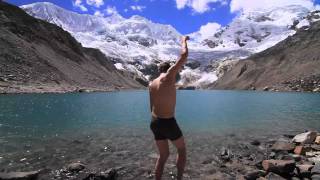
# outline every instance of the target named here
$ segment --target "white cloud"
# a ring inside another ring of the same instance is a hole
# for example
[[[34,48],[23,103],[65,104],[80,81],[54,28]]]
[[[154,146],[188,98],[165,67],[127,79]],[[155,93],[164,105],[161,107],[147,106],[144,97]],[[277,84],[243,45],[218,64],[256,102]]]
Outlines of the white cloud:
[[[314,5],[313,0],[258,0],[232,0],[230,4],[230,8],[231,12],[242,11],[248,11],[256,9],[262,9],[276,7],[281,7],[289,5],[301,5],[305,7],[310,9],[314,7]]]
[[[95,11],[94,15],[99,17],[103,17],[104,15],[101,11],[97,10],[98,11]]]
[[[182,9],[187,5],[188,1],[189,0],[176,0],[176,4],[178,9]]]
[[[142,12],[146,7],[145,6],[141,6],[137,5],[135,6],[130,6],[130,8],[134,11],[138,11]]]
[[[213,22],[211,22],[207,23],[207,24],[200,27],[199,33],[201,34],[201,38],[204,39],[214,35],[219,29],[220,27],[221,29],[221,25],[217,23]]]
[[[118,12],[116,8],[117,7],[111,6],[107,6],[107,8],[105,10],[106,14],[109,15],[118,14]]]
[[[72,1],[74,7],[76,7],[80,8],[81,11],[85,11],[85,12],[89,10],[82,4],[82,0],[74,0],[76,1]]]
[[[199,13],[203,13],[212,9],[210,6],[210,4],[215,3],[219,3],[221,5],[228,5],[227,0],[176,0],[176,5],[178,9],[182,9],[186,7],[188,7],[192,8],[194,12]]]
[[[86,0],[86,3],[89,5],[96,6],[94,7],[99,7],[103,5],[104,5],[104,0]]]

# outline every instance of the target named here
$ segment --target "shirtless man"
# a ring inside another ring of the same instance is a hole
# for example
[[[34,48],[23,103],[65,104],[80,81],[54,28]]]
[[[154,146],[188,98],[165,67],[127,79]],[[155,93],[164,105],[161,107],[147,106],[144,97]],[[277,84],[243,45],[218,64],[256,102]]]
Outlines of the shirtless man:
[[[176,91],[176,76],[179,72],[187,60],[188,52],[187,42],[190,38],[186,36],[187,37],[182,37],[182,52],[180,58],[174,65],[170,67],[170,64],[166,62],[160,65],[159,70],[161,74],[155,80],[151,82],[149,86],[150,98],[150,105],[152,116],[152,120],[150,126],[155,138],[157,147],[160,155],[156,163],[155,172],[155,176],[156,180],[160,180],[163,173],[164,166],[169,156],[169,150],[168,139],[172,142],[177,149],[178,153],[177,158],[177,179],[181,180],[183,175],[184,169],[186,162],[186,149],[183,135],[175,119]]]

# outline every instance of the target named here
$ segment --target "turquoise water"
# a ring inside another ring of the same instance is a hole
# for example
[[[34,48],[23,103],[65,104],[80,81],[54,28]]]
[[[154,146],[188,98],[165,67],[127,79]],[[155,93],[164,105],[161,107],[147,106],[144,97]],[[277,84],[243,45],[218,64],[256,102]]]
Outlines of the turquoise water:
[[[39,136],[57,134],[57,133],[95,131],[95,129],[121,130],[122,131],[126,129],[144,133],[149,133],[149,124],[150,118],[148,92],[144,91],[131,91],[127,92],[96,93],[80,94],[40,94],[6,95],[0,96],[0,137],[13,136]],[[203,132],[222,133],[252,132],[263,133],[283,132],[293,130],[320,129],[320,95],[309,93],[282,93],[260,92],[236,91],[178,91],[177,100],[176,116],[178,121],[184,132],[191,133]]]

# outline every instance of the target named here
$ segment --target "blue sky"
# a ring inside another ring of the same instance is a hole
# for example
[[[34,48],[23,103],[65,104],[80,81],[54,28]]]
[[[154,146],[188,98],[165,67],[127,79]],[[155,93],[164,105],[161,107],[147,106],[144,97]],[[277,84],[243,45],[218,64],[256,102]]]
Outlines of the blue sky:
[[[133,15],[141,15],[155,22],[165,24],[169,24],[176,28],[180,33],[185,34],[191,33],[197,31],[202,27],[217,27],[226,25],[231,22],[234,17],[239,13],[243,11],[247,11],[251,9],[273,6],[279,6],[291,4],[299,4],[310,8],[320,3],[320,0],[239,0],[6,0],[10,3],[17,5],[21,5],[44,1],[51,2],[66,9],[80,13],[89,14],[93,14],[107,16],[113,13],[118,13],[122,16],[127,18]],[[206,26],[209,22],[211,25],[214,21],[214,26]]]

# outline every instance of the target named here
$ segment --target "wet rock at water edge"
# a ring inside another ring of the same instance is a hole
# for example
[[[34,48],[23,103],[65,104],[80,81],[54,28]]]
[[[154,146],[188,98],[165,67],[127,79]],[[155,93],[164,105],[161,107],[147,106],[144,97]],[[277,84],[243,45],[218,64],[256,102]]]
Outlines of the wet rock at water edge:
[[[40,171],[31,171],[29,172],[14,172],[4,173],[0,173],[0,180],[36,180],[38,178],[39,172]]]
[[[71,172],[78,172],[84,169],[85,169],[85,165],[81,163],[77,162],[78,163],[72,163],[67,166],[67,170]]]

